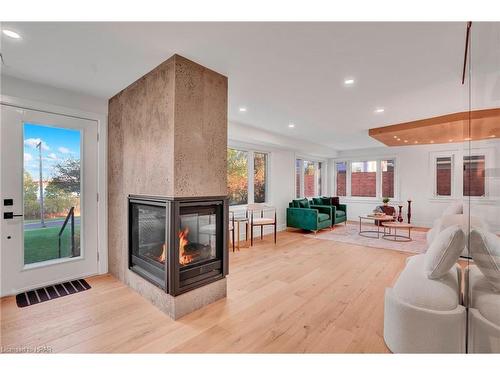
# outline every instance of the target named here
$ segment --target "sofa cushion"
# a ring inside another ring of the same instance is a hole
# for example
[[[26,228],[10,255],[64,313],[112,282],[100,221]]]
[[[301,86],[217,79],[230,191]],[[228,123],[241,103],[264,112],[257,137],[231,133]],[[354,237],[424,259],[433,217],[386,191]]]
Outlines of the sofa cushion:
[[[400,275],[393,288],[393,291],[398,298],[411,305],[426,309],[444,311],[454,310],[459,304],[459,295],[460,291],[458,275],[455,268],[450,270],[439,280],[430,279],[424,274],[425,260],[425,254],[421,254],[408,258],[407,265]]]
[[[469,228],[480,228],[488,230],[488,225],[479,217],[475,216],[471,216],[469,221],[468,215],[458,214],[451,215],[443,215],[442,217],[435,220],[432,229],[426,233],[427,241],[427,245],[431,245],[434,240],[440,232],[452,225],[460,225],[465,234],[469,233]]]
[[[478,267],[474,265],[468,267],[468,279],[469,307],[477,309],[485,318],[496,325],[500,326],[500,293],[495,291],[490,283]]]
[[[310,208],[310,204],[308,200],[305,198],[301,199],[297,199],[292,201],[293,203],[293,207],[298,208]]]
[[[314,205],[323,205],[323,203],[322,198],[318,198],[314,197],[316,198],[312,198],[312,201]]]
[[[326,205],[331,206],[332,204],[332,198],[330,197],[324,197],[324,196],[320,198],[321,202],[322,205]]]
[[[494,234],[481,229],[472,229],[470,236],[470,252],[475,263],[492,286],[496,290],[500,293],[500,238]]]
[[[319,213],[318,216],[318,221],[321,222],[325,221],[330,219],[330,216],[327,214],[323,213]]]
[[[339,197],[331,197],[331,205],[336,206],[334,207],[339,208],[340,202]]]
[[[463,214],[463,203],[461,202],[457,202],[451,204],[443,211],[442,216],[448,215]]]
[[[425,273],[429,279],[437,279],[443,276],[454,266],[465,246],[465,234],[459,225],[454,225],[447,228],[437,235],[436,239],[432,243],[425,254]]]
[[[335,216],[338,218],[339,217],[344,217],[345,215],[345,211],[340,210],[336,210]]]

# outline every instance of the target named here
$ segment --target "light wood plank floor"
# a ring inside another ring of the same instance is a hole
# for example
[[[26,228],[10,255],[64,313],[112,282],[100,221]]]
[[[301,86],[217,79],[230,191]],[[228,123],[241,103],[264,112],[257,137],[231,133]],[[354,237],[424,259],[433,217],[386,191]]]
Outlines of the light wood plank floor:
[[[278,236],[278,245],[274,245],[270,236],[256,241],[254,246],[230,254],[230,274],[228,278],[228,297],[193,313],[177,321],[173,321],[136,293],[110,275],[90,278],[91,290],[22,309],[17,308],[14,297],[1,299],[1,344],[3,348],[48,346],[55,352],[237,352],[267,353],[272,352],[388,352],[383,340],[383,303],[384,289],[392,284],[404,265],[405,259],[412,254],[303,237],[303,232],[281,232]]]

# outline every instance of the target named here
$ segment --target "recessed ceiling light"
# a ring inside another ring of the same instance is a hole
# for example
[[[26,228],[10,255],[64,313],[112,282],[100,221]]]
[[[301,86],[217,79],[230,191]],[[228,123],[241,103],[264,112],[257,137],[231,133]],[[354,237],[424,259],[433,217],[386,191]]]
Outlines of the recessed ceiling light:
[[[395,139],[399,138],[397,136],[393,136],[394,140]]]
[[[378,113],[382,113],[386,110],[383,108],[378,108],[373,112]]]
[[[12,30],[7,29],[3,29],[2,31],[4,35],[5,35],[13,39],[19,39],[21,38],[20,34]]]
[[[350,78],[346,79],[344,81],[345,86],[346,85],[350,85],[354,84],[354,79]]]
[[[453,142],[453,139],[449,139],[449,142]]]
[[[488,137],[493,138],[497,137],[495,136],[497,135],[491,135]]]
[[[247,112],[247,108],[245,107],[239,107],[239,111],[242,112]]]
[[[295,126],[295,124],[291,123],[289,124],[288,125],[289,128],[294,128]]]
[[[432,144],[435,142],[432,140],[429,142]]]
[[[420,143],[418,141],[414,141],[415,145],[416,144]]]
[[[401,139],[399,138],[397,138],[397,141],[401,141]]]
[[[404,140],[404,143],[408,143],[408,140]]]
[[[464,137],[464,141],[469,141],[472,139],[469,137],[465,138]]]

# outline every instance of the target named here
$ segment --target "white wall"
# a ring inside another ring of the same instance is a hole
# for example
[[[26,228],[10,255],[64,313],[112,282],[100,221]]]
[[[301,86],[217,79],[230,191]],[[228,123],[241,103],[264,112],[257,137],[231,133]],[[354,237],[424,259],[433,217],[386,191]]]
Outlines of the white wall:
[[[395,183],[399,196],[391,201],[391,205],[403,204],[403,210],[405,221],[407,210],[407,199],[412,198],[412,222],[419,226],[431,227],[434,221],[454,199],[437,199],[433,197],[434,177],[430,161],[432,153],[444,151],[456,151],[459,155],[468,153],[468,144],[453,144],[427,145],[396,147],[385,147],[344,151],[340,151],[336,159],[329,160],[333,170],[330,175],[330,194],[335,195],[333,168],[334,161],[346,159],[392,157],[396,158],[396,176]],[[494,160],[491,160],[486,172],[487,180],[491,190],[487,199],[471,198],[471,215],[482,216],[488,223],[492,230],[500,231],[500,140],[495,140],[471,142],[472,150],[477,148],[490,150]],[[347,198],[341,198],[341,202],[348,204],[348,220],[358,220],[358,216],[370,213],[376,206],[381,204],[381,199]],[[461,187],[461,163],[455,163],[455,184]],[[462,200],[459,187],[457,194],[457,200]]]
[[[26,100],[38,102],[90,113],[101,114],[107,116],[108,110],[108,100],[105,98],[98,98],[50,86],[24,80],[9,76],[2,75],[0,83],[0,95],[20,98]]]

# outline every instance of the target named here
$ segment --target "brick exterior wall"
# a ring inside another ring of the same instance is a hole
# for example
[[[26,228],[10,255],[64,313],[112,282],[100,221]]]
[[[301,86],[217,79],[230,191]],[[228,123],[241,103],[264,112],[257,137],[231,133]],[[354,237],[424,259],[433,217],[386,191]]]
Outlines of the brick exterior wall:
[[[351,195],[361,197],[376,197],[376,172],[352,172],[351,175]]]
[[[464,171],[463,184],[463,192],[464,196],[481,196],[485,195],[485,178],[484,163],[475,167],[473,167]]]
[[[437,172],[436,181],[437,186],[436,187],[436,192],[438,196],[450,196],[451,194],[451,170],[449,169],[440,169],[438,168],[436,172]]]
[[[390,198],[394,197],[394,172],[392,171],[385,171],[387,172],[382,171],[382,197],[390,197]]]
[[[339,196],[346,196],[346,173],[344,172],[338,172],[337,177],[337,190],[336,195]]]
[[[304,196],[309,197],[314,197],[315,195],[315,176],[314,174],[310,175],[305,174],[304,177]]]

